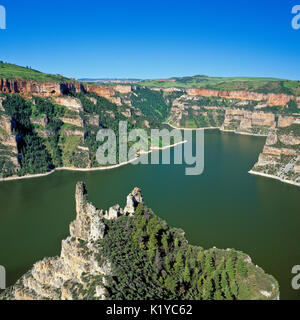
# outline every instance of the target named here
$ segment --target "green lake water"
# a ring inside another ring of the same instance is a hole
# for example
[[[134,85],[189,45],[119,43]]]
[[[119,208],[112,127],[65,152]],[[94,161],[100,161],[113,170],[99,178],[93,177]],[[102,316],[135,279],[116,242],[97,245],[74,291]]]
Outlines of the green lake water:
[[[141,187],[146,204],[153,209],[155,213],[166,220],[169,225],[184,229],[190,243],[204,247],[233,248],[243,251],[251,256],[252,260],[279,281],[282,299],[300,299],[300,291],[296,291],[291,288],[291,270],[294,265],[300,265],[300,251],[297,246],[300,242],[300,214],[299,210],[300,188],[284,184],[277,181],[251,175],[247,173],[256,161],[266,139],[257,137],[243,136],[215,131],[205,131],[205,170],[201,176],[185,176],[185,165],[129,165],[109,171],[87,172],[58,172],[46,177],[0,183],[0,264],[6,267],[8,285],[13,284],[19,277],[30,269],[34,263],[43,258],[60,254],[61,240],[67,237],[69,224],[75,217],[75,206],[74,195],[76,181],[86,181],[90,199],[97,207],[106,209],[116,203],[124,206],[126,197],[135,186]]]

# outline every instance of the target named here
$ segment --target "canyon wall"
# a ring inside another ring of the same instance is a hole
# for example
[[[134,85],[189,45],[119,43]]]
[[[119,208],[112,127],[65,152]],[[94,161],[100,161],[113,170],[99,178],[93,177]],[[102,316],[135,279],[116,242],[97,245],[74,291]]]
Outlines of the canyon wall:
[[[277,124],[276,123],[276,119],[275,114],[270,112],[256,111],[250,111],[239,109],[234,109],[228,108],[230,109],[226,109],[224,122],[221,128],[222,131],[230,131],[238,133],[253,134],[261,135],[266,136],[268,133],[270,128],[275,128]]]
[[[103,97],[109,100],[116,96],[116,93],[127,94],[132,91],[132,87],[119,85],[113,86],[87,85],[82,84],[78,82],[67,82],[63,83],[51,82],[38,82],[30,80],[20,80],[0,79],[0,92],[5,93],[14,93],[21,94],[30,96],[35,95],[43,97],[57,96],[67,94],[70,92],[77,92],[75,93],[84,92],[91,92]]]
[[[265,146],[262,152],[259,156],[258,162],[254,166],[250,173],[264,176],[268,176],[282,181],[300,186],[300,124],[295,121],[294,123],[289,126],[270,130]]]
[[[197,96],[197,95],[205,97],[219,97],[229,99],[234,99],[254,101],[266,101],[268,105],[273,106],[283,106],[287,104],[290,100],[294,99],[294,96],[283,94],[277,94],[271,93],[267,94],[254,92],[244,91],[222,91],[210,89],[193,88],[187,90],[187,94],[193,96]]]
[[[116,93],[129,94],[132,90],[132,86],[128,85],[103,86],[101,85],[87,85],[77,82],[67,82],[63,83],[47,82],[38,82],[30,80],[20,80],[0,79],[0,92],[7,93],[18,93],[28,95],[37,95],[45,97],[66,94],[69,92],[93,92],[100,96],[110,99],[116,96]],[[222,91],[211,89],[191,88],[186,90],[186,94],[190,96],[217,97],[228,99],[233,99],[253,101],[264,101],[270,106],[284,106],[291,100],[296,98],[290,95],[270,93],[268,94],[245,91],[238,91],[234,90],[230,91]],[[165,89],[155,88],[152,90],[162,90],[165,92],[177,92],[182,91],[182,89],[176,88],[169,88]],[[300,98],[296,97],[299,104],[300,102]]]

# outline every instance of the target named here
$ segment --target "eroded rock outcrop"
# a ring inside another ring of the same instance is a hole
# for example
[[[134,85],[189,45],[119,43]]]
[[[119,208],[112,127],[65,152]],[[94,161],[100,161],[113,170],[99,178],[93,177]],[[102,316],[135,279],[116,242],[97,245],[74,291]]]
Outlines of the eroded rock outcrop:
[[[121,99],[115,95],[118,93],[123,94],[128,94],[132,92],[132,87],[127,85],[106,86],[100,85],[85,85],[79,82],[74,81],[66,82],[39,82],[31,80],[7,79],[0,79],[0,92],[4,93],[15,94],[22,94],[26,96],[54,97],[62,95],[66,95],[70,93],[84,93],[88,92],[95,93],[99,96],[103,97],[109,100],[114,103],[121,105]],[[63,105],[63,103],[58,103]]]
[[[12,287],[2,296],[2,299],[29,300],[60,300],[85,299],[89,291],[88,299],[105,299],[105,285],[106,281],[105,277],[111,274],[111,267],[109,261],[101,253],[100,244],[106,233],[106,221],[116,219],[123,215],[130,215],[134,214],[138,204],[143,201],[140,189],[136,188],[128,195],[126,208],[122,210],[119,205],[114,206],[105,212],[96,208],[89,202],[85,183],[79,182],[76,186],[75,196],[76,204],[76,218],[70,225],[70,236],[66,239],[62,241],[61,253],[59,257],[51,258],[46,258],[35,264],[31,270],[27,273]],[[92,284],[95,279],[97,280],[97,285]],[[94,289],[91,296],[91,287]]]
[[[56,103],[65,107],[70,110],[78,112],[83,111],[83,107],[81,101],[78,99],[73,97],[67,96],[60,96],[62,97],[58,97],[54,98],[55,103]]]
[[[61,84],[53,82],[38,82],[30,80],[20,80],[0,79],[0,92],[5,93],[15,93],[27,95],[36,95],[46,97],[61,94]]]
[[[289,117],[286,123],[282,117],[279,122],[281,123],[281,127],[270,131],[263,151],[259,156],[258,162],[254,166],[250,173],[261,175],[266,175],[272,178],[298,185],[300,186],[300,172],[299,168],[300,158],[300,124],[294,123],[286,127],[287,123],[291,123],[291,119]]]
[[[3,163],[2,169],[0,173],[2,179],[2,175],[8,174],[10,175],[16,173],[20,168],[18,158],[18,154],[17,141],[16,137],[13,133],[13,122],[10,116],[1,113],[0,118],[0,158],[2,159]]]
[[[271,113],[268,113],[260,111],[254,111],[254,112],[241,109],[227,109],[225,113],[225,119],[223,124],[220,130],[227,131],[231,131],[239,133],[247,133],[252,134],[267,135],[270,128],[276,128],[276,123],[275,114]]]

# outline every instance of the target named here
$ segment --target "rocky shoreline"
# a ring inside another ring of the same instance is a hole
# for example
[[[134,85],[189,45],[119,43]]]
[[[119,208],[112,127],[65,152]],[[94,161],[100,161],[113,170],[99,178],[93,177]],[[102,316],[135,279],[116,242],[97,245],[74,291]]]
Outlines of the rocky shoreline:
[[[300,183],[297,183],[290,180],[282,179],[280,177],[273,175],[267,174],[252,170],[251,170],[247,173],[254,175],[261,176],[267,178],[274,179],[280,181],[280,182],[292,185],[299,187],[300,187]]]
[[[122,167],[134,162],[139,159],[139,157],[135,157],[134,159],[118,164],[110,166],[103,167],[89,168],[81,168],[63,167],[59,167],[54,169],[49,172],[40,174],[27,175],[23,176],[14,176],[0,179],[0,182],[5,182],[19,180],[36,178],[48,176],[58,171],[72,171],[87,172],[98,171],[111,170]],[[188,141],[182,141],[168,146],[156,148],[151,148],[151,150],[150,151],[142,152],[139,154],[143,155],[151,153],[153,151],[166,150],[166,149],[175,147],[182,144],[186,143]]]

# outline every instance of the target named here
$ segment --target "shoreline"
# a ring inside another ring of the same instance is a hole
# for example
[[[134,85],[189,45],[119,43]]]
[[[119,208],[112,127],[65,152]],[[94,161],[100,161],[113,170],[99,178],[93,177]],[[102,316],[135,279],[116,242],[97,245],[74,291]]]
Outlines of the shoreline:
[[[122,167],[134,162],[139,159],[139,157],[135,157],[135,158],[122,163],[116,164],[111,166],[90,168],[83,168],[63,167],[59,167],[45,173],[28,175],[22,176],[13,176],[5,178],[0,179],[0,183],[4,182],[27,179],[31,179],[49,176],[50,175],[58,171],[62,171],[87,172],[97,171],[112,170],[117,168]],[[172,148],[186,143],[187,142],[186,140],[174,144],[169,146],[161,147],[150,148],[150,150],[146,151],[141,151],[140,155],[150,154],[153,151],[159,151]]]
[[[263,173],[252,170],[248,171],[249,174],[260,176],[267,178],[268,178],[280,181],[280,182],[292,185],[299,187],[300,187],[300,183],[294,182],[290,180],[283,179],[277,176]]]
[[[240,132],[233,130],[228,130],[220,128],[219,130],[222,132],[233,133],[241,135],[254,136],[259,137],[263,137],[265,138],[269,135],[257,134],[245,132]]]
[[[170,126],[171,128],[179,130],[188,130],[192,131],[207,130],[214,130],[219,129],[220,131],[220,127],[211,127],[195,128],[180,128],[176,127],[173,125],[169,123],[163,123]]]
[[[266,137],[269,135],[257,134],[246,132],[240,132],[233,130],[229,130],[223,129],[220,127],[211,127],[193,128],[179,128],[174,126],[169,123],[163,123],[168,125],[174,129],[183,130],[197,131],[204,130],[218,130],[221,132],[229,133],[233,133],[241,135],[253,136],[260,137]]]

